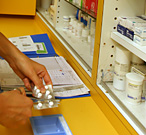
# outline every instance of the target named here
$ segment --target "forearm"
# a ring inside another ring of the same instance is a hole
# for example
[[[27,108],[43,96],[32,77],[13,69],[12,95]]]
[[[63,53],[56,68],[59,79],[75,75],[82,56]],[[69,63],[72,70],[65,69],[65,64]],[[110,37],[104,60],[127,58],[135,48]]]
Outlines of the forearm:
[[[13,59],[14,62],[16,59],[17,57],[18,59],[20,54],[21,56],[21,52],[7,39],[0,31],[0,56],[4,58],[6,61],[10,63]]]

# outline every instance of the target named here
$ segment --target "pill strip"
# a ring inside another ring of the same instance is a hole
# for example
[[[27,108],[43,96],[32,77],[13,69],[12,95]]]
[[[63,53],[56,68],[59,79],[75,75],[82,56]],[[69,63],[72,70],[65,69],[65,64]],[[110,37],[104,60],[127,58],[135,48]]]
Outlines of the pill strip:
[[[36,97],[38,101],[34,103],[34,108],[38,110],[50,108],[58,107],[58,105],[60,101],[61,100],[56,100],[54,95],[53,92],[52,85],[45,85],[46,92],[43,94],[41,93],[40,89],[39,89],[35,86],[32,91],[34,97]]]

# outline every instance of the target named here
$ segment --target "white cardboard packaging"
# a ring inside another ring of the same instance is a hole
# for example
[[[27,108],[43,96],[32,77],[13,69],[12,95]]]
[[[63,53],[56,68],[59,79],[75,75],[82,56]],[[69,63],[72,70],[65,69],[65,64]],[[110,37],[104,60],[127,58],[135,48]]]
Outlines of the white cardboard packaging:
[[[142,19],[138,18],[134,19],[136,18],[132,19],[134,18],[128,18],[126,22],[126,27],[131,30],[135,31],[135,28],[138,27],[146,27],[146,21]]]
[[[136,35],[134,35],[134,42],[142,46],[146,46],[146,38],[143,38]]]
[[[145,37],[146,39],[146,27],[135,27],[135,29],[134,34],[142,38],[144,38]]]

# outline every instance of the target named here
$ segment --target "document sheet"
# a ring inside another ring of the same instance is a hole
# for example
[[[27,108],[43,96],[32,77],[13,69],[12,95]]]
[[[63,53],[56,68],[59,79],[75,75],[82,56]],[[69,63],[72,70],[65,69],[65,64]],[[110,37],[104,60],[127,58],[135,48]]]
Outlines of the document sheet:
[[[87,94],[89,93],[89,90],[84,84],[73,69],[72,68],[63,57],[59,56],[61,57],[52,57],[34,58],[30,58],[33,60],[45,66],[51,78],[53,83],[54,93],[56,97],[66,97],[77,96]],[[0,60],[0,82],[2,87],[12,87],[24,85],[22,81],[13,71],[5,60]],[[57,89],[57,91],[54,90]],[[75,86],[77,87],[74,87]],[[81,86],[83,87],[80,87]]]

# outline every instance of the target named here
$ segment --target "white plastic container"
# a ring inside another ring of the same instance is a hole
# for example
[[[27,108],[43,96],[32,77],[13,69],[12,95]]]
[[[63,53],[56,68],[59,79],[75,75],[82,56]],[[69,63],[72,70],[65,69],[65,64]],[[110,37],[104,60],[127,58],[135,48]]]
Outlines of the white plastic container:
[[[69,16],[63,16],[63,31],[65,32],[69,30]]]
[[[75,34],[77,25],[78,21],[79,20],[74,20],[72,26],[72,32],[74,36]]]
[[[125,84],[126,80],[125,75],[120,75],[116,73],[114,73],[113,81],[113,85],[116,90],[124,91],[125,89]]]
[[[144,77],[135,73],[130,73],[132,72],[126,74],[126,100],[130,103],[136,105],[141,103],[142,88],[142,84],[144,79]]]
[[[114,70],[113,85],[115,89],[120,90],[125,90],[125,80],[126,82],[125,78],[126,72],[127,74],[130,70],[131,54],[128,50],[120,46],[118,47],[116,47],[116,52],[115,56],[116,54],[115,58],[116,56],[115,61]]]
[[[82,34],[83,24],[82,22],[78,22],[77,25],[75,32],[75,34],[77,37],[81,37]]]
[[[82,40],[83,42],[87,42],[88,40],[89,33],[89,29],[88,28],[84,28],[82,31]]]
[[[132,54],[131,62],[131,66],[136,65],[144,65],[144,61],[134,54]]]
[[[116,59],[115,60],[119,63],[124,64],[128,64],[129,66],[131,59],[131,55],[130,51],[129,51],[125,48],[121,46],[117,46],[116,48],[116,52],[115,56],[116,54]]]
[[[92,57],[94,52],[94,42],[95,42],[95,34],[92,35],[90,37],[91,42],[90,42],[90,53]],[[89,36],[88,36],[89,37]],[[88,39],[89,39],[89,38]]]

